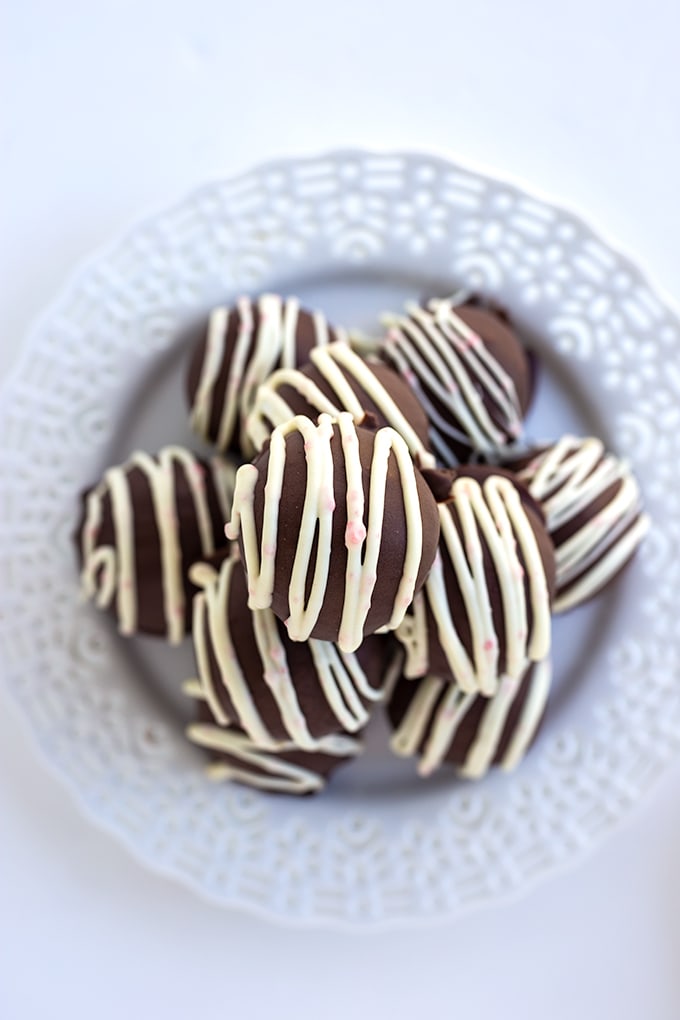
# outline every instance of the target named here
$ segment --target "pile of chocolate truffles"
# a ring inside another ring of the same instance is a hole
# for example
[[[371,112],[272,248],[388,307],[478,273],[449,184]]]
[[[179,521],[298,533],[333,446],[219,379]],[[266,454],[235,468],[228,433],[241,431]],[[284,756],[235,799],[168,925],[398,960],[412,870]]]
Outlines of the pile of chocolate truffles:
[[[648,526],[634,475],[599,439],[568,436],[533,448],[521,435],[532,396],[536,367],[505,314],[479,299],[436,299],[383,318],[384,336],[371,350],[291,298],[267,294],[213,310],[204,336],[191,354],[186,384],[191,428],[217,451],[209,461],[179,446],[135,454],[85,493],[77,537],[83,593],[116,615],[121,635],[151,634],[175,644],[192,636],[197,675],[183,684],[196,709],[187,737],[206,751],[208,775],[278,792],[305,794],[321,790],[333,769],[361,753],[361,734],[375,711],[387,711],[394,754],[414,757],[423,777],[448,764],[462,777],[481,778],[493,764],[511,770],[523,758],[545,713],[551,678],[551,617],[584,603],[606,587],[634,553]]]

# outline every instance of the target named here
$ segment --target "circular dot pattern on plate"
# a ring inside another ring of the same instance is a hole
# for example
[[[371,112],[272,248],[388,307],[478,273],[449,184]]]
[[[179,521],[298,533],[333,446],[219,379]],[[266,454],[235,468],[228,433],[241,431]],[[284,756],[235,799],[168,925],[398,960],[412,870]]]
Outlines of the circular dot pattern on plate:
[[[680,454],[680,373],[676,367],[680,324],[631,263],[594,235],[579,219],[505,184],[428,155],[350,152],[266,166],[235,180],[211,184],[143,224],[80,270],[36,326],[0,398],[0,560],[5,581],[0,594],[0,628],[5,677],[48,761],[93,819],[116,835],[147,865],[184,881],[213,901],[295,923],[364,927],[441,919],[522,891],[535,881],[578,859],[627,814],[680,745],[680,639],[675,618],[680,583],[680,503],[674,489]],[[294,281],[321,271],[332,278],[400,274],[482,291],[505,306],[543,345],[540,353],[563,368],[602,422],[605,440],[633,463],[654,526],[631,569],[633,581],[615,604],[607,647],[600,651],[585,714],[562,722],[559,712],[519,772],[471,786],[453,782],[364,791],[360,778],[315,804],[283,804],[259,793],[206,783],[200,754],[185,744],[180,724],[159,710],[121,652],[119,640],[103,619],[79,603],[71,537],[79,492],[107,465],[114,427],[138,396],[139,379],[171,352],[179,336],[215,302]]]

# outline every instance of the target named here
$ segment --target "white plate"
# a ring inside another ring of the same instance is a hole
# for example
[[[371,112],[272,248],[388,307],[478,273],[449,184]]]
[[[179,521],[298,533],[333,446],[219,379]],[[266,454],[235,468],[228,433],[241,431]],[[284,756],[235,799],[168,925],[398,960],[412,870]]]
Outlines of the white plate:
[[[578,859],[628,813],[680,745],[678,594],[680,590],[680,504],[674,478],[680,459],[680,325],[633,266],[575,218],[510,186],[430,156],[347,152],[268,165],[232,182],[211,184],[136,229],[81,270],[34,330],[0,403],[0,494],[1,631],[9,686],[21,704],[46,758],[93,820],[111,831],[150,867],[183,880],[210,900],[290,922],[362,927],[440,919],[524,890],[533,882]],[[542,356],[544,369],[528,432],[546,439],[568,429],[599,434],[635,465],[654,524],[633,566],[605,596],[555,623],[555,685],[543,734],[519,771],[470,785],[442,773],[426,784],[384,750],[384,724],[375,723],[364,758],[341,771],[323,796],[297,801],[206,782],[201,757],[181,736],[187,708],[177,690],[193,669],[188,642],[178,652],[148,639],[120,640],[107,617],[79,604],[72,540],[79,491],[137,446],[152,450],[170,441],[191,443],[181,388],[187,345],[211,305],[250,290],[281,289],[327,311],[332,321],[372,329],[378,312],[425,293],[448,293],[463,285],[502,301]]]

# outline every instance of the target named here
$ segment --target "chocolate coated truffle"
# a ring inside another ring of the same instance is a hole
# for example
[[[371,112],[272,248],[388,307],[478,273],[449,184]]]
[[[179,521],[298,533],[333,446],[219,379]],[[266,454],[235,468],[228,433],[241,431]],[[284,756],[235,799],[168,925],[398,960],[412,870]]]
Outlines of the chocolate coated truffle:
[[[423,776],[430,775],[445,762],[456,766],[459,774],[468,778],[482,778],[491,766],[496,764],[508,772],[516,767],[533,741],[543,717],[550,686],[551,668],[549,658],[528,667],[522,678],[503,677],[496,695],[489,698],[461,691],[458,687],[431,675],[416,681],[403,678],[397,683],[388,706],[388,714],[394,730],[390,746],[397,755],[407,757],[419,755],[418,773]]]
[[[356,651],[364,636],[383,628],[395,630],[426,576],[436,552],[439,524],[435,500],[412,460],[405,442],[391,427],[373,431],[357,426],[349,413],[343,412],[335,419],[321,414],[318,425],[301,415],[273,430],[270,442],[253,464],[244,466],[238,471],[232,517],[226,534],[241,543],[248,580],[249,604],[252,608],[271,608],[285,623],[292,641],[303,641],[310,637],[337,642],[342,651]]]
[[[192,586],[188,578],[189,566],[225,546],[224,523],[230,514],[235,468],[219,457],[205,462],[186,449],[170,446],[153,455],[136,451],[126,463],[108,469],[100,482],[83,496],[83,514],[76,535],[81,568],[81,583],[84,596],[94,600],[99,607],[113,607],[122,634],[129,635],[138,632],[164,637],[177,644],[190,629]]]
[[[521,677],[528,662],[546,658],[550,647],[550,607],[554,584],[554,551],[539,510],[529,493],[507,472],[490,467],[470,465],[453,470],[424,473],[437,496],[441,530],[439,552],[426,583],[396,634],[406,649],[405,676],[410,677],[433,675],[455,682],[463,691],[494,695],[502,676]]]
[[[641,496],[636,480],[627,464],[605,449],[604,444],[597,438],[579,438],[567,435],[554,444],[537,451],[519,471],[518,476],[543,508],[549,533],[555,546],[556,562],[556,595],[553,608],[558,614],[585,602],[608,585],[631,558],[649,528],[649,519],[642,511]]]
[[[299,370],[281,369],[275,372],[259,387],[253,409],[246,423],[247,432],[256,449],[261,450],[273,428],[301,413],[316,421],[320,412],[335,416],[342,411],[350,412],[359,425],[368,412],[379,427],[391,426],[405,439],[411,453],[421,466],[434,466],[435,461],[429,450],[428,420],[424,410],[408,385],[396,372],[375,358],[366,360],[344,343],[335,343],[312,350],[309,364]]]
[[[295,368],[304,365],[315,347],[344,338],[344,333],[329,326],[323,314],[301,309],[298,300],[265,293],[255,301],[243,297],[233,307],[219,307],[212,312],[206,335],[193,352],[187,379],[187,393],[192,427],[200,437],[215,444],[220,451],[241,451],[250,458],[255,451],[245,434],[245,420],[252,407],[258,386],[278,367]]]
[[[385,316],[383,320],[388,329],[382,350],[383,358],[401,373],[419,398],[429,417],[431,444],[443,466],[449,467],[469,460],[474,453],[493,455],[518,439],[532,393],[532,373],[529,359],[516,335],[504,319],[490,310],[474,305],[454,306],[452,299],[435,299],[424,308],[414,304],[406,305],[406,316]]]
[[[259,748],[276,748],[280,742],[291,742],[306,751],[316,750],[319,740],[337,732],[355,733],[367,724],[372,706],[382,698],[386,671],[386,639],[377,635],[367,640],[356,654],[343,652],[331,643],[322,641],[292,642],[280,620],[268,609],[249,610],[246,577],[238,554],[224,560],[218,570],[210,564],[195,565],[190,576],[201,590],[194,598],[193,639],[201,694],[218,726],[239,726]]]
[[[351,760],[361,753],[362,745],[358,740],[345,734],[333,734],[320,740],[315,751],[302,750],[290,741],[281,743],[274,748],[261,748],[244,732],[233,726],[221,726],[215,723],[205,703],[200,703],[199,720],[186,728],[189,740],[211,753],[211,760],[204,771],[214,781],[233,781],[268,792],[301,795],[313,794],[323,789],[329,776],[339,766]],[[184,687],[189,696],[201,698],[200,684],[190,680]]]

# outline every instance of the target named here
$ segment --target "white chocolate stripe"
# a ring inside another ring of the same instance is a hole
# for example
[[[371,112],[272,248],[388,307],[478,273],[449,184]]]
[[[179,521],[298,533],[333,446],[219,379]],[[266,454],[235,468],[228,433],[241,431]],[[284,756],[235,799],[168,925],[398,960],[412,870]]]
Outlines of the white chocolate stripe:
[[[511,771],[515,769],[524,756],[535,735],[546,706],[552,679],[552,660],[548,657],[530,667],[532,671],[528,681],[529,685],[520,716],[516,722],[500,765],[504,771]]]
[[[404,667],[404,676],[411,678],[416,678],[424,676],[428,669],[427,625],[425,597],[425,593],[422,588],[415,597],[396,633],[405,654]],[[441,578],[441,554],[438,549],[429,576],[435,584],[439,583]]]
[[[290,616],[286,623],[291,640],[302,641],[309,637],[321,612],[329,578],[334,504],[333,491],[333,454],[330,446],[336,428],[339,434],[347,479],[345,543],[348,553],[338,646],[347,653],[359,648],[377,577],[376,571],[381,545],[388,460],[393,453],[399,473],[406,521],[406,537],[402,573],[387,629],[397,628],[413,598],[422,552],[422,519],[414,466],[405,441],[390,427],[374,432],[370,475],[367,523],[364,527],[364,487],[356,426],[349,412],[343,412],[334,420],[322,413],[316,426],[306,416],[297,416],[273,430],[270,443],[260,544],[258,549],[253,503],[258,471],[253,465],[240,468],[237,477],[232,517],[225,533],[233,541],[241,534],[249,583],[249,606],[253,609],[269,608],[272,600],[280,505],[286,459],[286,436],[298,431],[303,437],[307,471],[302,515],[288,593]],[[313,576],[306,606],[305,594],[310,568]],[[316,557],[312,564],[312,550],[316,539]]]
[[[218,722],[224,725],[229,719],[220,707],[209,656],[211,648],[218,669],[219,679],[227,691],[240,725],[260,747],[273,747],[277,743],[267,729],[256,707],[237,655],[228,621],[228,600],[230,580],[235,561],[227,560],[222,566],[218,575],[212,568],[202,563],[192,568],[191,577],[194,583],[203,589],[194,599],[194,608],[199,615],[194,620],[194,632],[193,637],[200,682],[203,686],[205,698]]]
[[[633,527],[629,528],[618,542],[610,550],[607,554],[597,561],[593,568],[576,583],[568,587],[563,591],[559,591],[554,601],[553,612],[560,613],[572,608],[598,592],[625,564],[635,551],[649,529],[650,518],[645,514],[639,516]]]
[[[278,743],[265,726],[239,661],[236,640],[229,623],[229,604],[232,574],[239,560],[231,558],[222,564],[219,574],[208,564],[197,564],[191,570],[191,580],[203,590],[194,598],[194,643],[200,688],[193,684],[189,693],[206,701],[216,721],[224,727],[231,721],[221,705],[215,684],[222,684],[234,709],[235,721],[259,747],[273,747]],[[308,647],[318,677],[319,687],[338,722],[338,728],[355,733],[368,722],[368,714],[362,700],[374,702],[383,699],[384,687],[372,688],[355,654],[344,654],[331,642],[310,640]],[[320,738],[313,737],[302,712],[288,664],[286,649],[279,635],[277,619],[269,609],[252,611],[251,619],[255,641],[262,668],[262,676],[280,715],[283,728],[297,747],[307,750],[318,750]],[[211,648],[219,677],[214,677],[209,653]]]
[[[190,451],[177,447],[165,447],[154,457],[142,452],[134,453],[125,464],[108,469],[99,485],[88,494],[82,536],[82,584],[84,596],[95,597],[99,608],[108,606],[115,595],[120,632],[124,634],[136,633],[138,624],[138,598],[135,556],[135,519],[129,475],[136,469],[142,472],[148,485],[158,535],[161,585],[167,639],[176,644],[184,638],[186,609],[179,522],[177,512],[176,472],[180,472],[191,494],[201,556],[211,556],[214,552],[213,525],[204,466]],[[229,468],[216,460],[209,465],[210,486],[223,512],[229,510],[230,500]],[[104,499],[109,495],[114,536],[112,547],[97,546],[97,539],[102,523]]]
[[[253,319],[252,308],[248,299],[240,299],[237,303],[237,309],[231,313],[237,315],[237,337],[229,367],[224,397],[221,408],[216,445],[219,451],[225,451],[231,443],[239,416],[239,408],[241,384],[246,368],[246,361],[250,349],[253,330]],[[223,341],[227,339],[225,330]],[[221,361],[225,358],[223,352]]]
[[[196,391],[190,413],[190,422],[192,427],[199,435],[207,436],[210,428],[211,407],[213,392],[220,370],[223,354],[223,341],[228,328],[229,308],[220,307],[213,310],[210,316],[204,355]],[[236,409],[231,406],[227,409],[225,401],[225,412],[235,415]]]
[[[310,768],[289,762],[280,756],[282,752],[298,750],[292,742],[281,743],[276,748],[266,750],[258,747],[244,734],[207,723],[194,723],[187,728],[187,736],[196,745],[234,758],[241,766],[218,760],[211,763],[206,770],[209,777],[215,780],[235,780],[254,787],[272,792],[284,792],[300,794],[309,793],[322,789],[325,784],[324,777]],[[356,756],[361,750],[360,743],[350,738],[332,736],[318,742],[317,752],[342,758]]]

